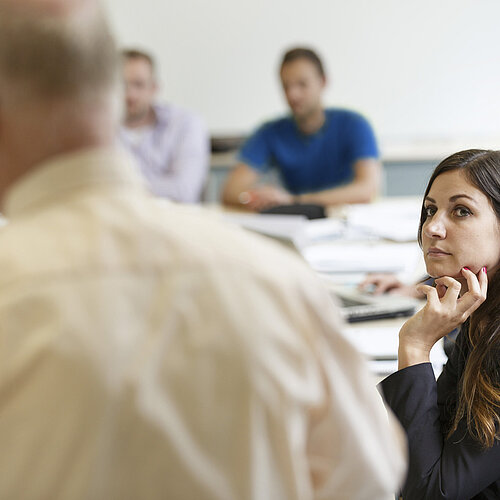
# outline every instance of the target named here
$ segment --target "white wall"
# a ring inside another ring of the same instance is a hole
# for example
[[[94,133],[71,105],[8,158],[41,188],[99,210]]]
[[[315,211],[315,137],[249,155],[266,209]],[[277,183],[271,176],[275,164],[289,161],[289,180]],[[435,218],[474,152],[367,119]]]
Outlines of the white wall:
[[[157,54],[163,88],[162,97],[199,111],[205,118],[213,133],[247,133],[260,122],[286,110],[277,78],[277,68],[283,50],[299,43],[315,47],[323,57],[330,76],[330,84],[324,100],[327,104],[351,107],[362,112],[372,121],[383,144],[411,141],[474,140],[500,143],[500,0],[229,0],[105,0],[112,22],[121,44],[139,46]]]

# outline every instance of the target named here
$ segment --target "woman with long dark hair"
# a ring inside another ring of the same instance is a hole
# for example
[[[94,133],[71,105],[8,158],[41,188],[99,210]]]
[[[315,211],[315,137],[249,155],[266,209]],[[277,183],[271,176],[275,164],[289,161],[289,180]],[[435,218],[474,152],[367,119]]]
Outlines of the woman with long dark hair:
[[[399,335],[398,371],[380,383],[386,399],[406,430],[409,443],[409,471],[402,495],[404,500],[425,499],[500,499],[500,151],[468,150],[453,154],[438,165],[431,177],[424,196],[419,229],[419,239],[429,275],[435,278],[435,287],[423,285],[419,288],[427,297],[427,304],[403,325]],[[437,383],[429,360],[429,352],[433,345],[456,327],[461,327],[454,349]]]

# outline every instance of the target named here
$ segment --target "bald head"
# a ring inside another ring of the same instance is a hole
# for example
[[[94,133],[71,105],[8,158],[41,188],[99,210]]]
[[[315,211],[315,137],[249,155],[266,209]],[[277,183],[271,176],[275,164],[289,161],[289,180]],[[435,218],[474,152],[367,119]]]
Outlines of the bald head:
[[[117,82],[117,54],[115,44],[97,2],[93,0],[0,0],[0,85],[4,88],[22,95],[22,99],[60,99],[94,97],[110,90]]]

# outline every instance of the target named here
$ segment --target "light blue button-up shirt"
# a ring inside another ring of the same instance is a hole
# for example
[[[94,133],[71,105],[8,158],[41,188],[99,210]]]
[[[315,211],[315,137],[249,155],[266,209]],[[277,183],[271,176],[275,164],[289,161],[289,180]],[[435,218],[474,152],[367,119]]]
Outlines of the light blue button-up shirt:
[[[118,139],[121,145],[135,157],[143,174],[147,181],[152,192],[156,195],[180,202],[193,203],[200,201],[203,188],[205,184],[209,163],[209,142],[207,130],[203,122],[196,114],[173,105],[153,105],[156,118],[156,124],[138,129],[130,129],[124,126],[120,127]]]

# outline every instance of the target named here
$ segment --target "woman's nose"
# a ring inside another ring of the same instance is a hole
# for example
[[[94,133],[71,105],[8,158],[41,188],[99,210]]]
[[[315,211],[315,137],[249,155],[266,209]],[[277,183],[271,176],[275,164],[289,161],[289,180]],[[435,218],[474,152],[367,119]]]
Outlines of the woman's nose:
[[[423,229],[427,237],[432,238],[437,238],[442,239],[446,237],[446,226],[442,216],[435,213],[424,225]]]

